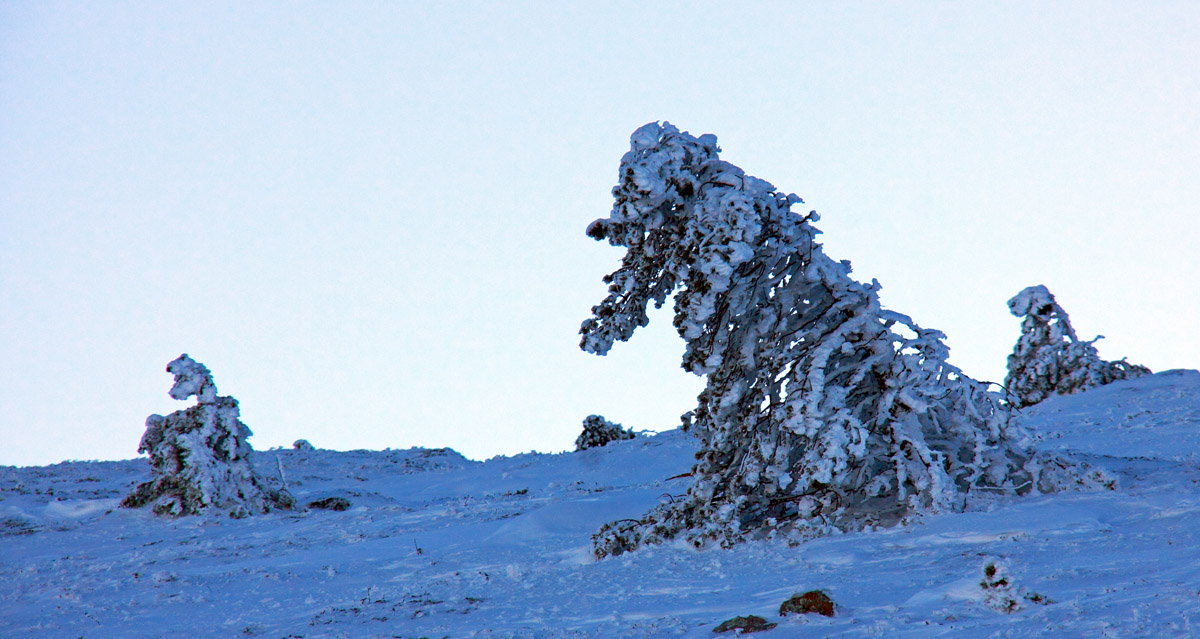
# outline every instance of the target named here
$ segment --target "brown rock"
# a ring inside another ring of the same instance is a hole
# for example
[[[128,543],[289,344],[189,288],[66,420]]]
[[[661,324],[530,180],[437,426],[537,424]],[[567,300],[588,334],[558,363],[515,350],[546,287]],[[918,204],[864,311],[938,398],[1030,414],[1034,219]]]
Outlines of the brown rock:
[[[781,605],[779,615],[784,616],[791,614],[803,614],[814,613],[829,617],[834,617],[834,604],[827,594],[820,590],[813,590],[800,595],[793,596]]]
[[[714,628],[713,633],[719,633],[728,632],[732,630],[740,630],[740,633],[746,633],[769,630],[777,626],[777,624],[768,622],[763,618],[755,615],[740,616],[727,620]]]

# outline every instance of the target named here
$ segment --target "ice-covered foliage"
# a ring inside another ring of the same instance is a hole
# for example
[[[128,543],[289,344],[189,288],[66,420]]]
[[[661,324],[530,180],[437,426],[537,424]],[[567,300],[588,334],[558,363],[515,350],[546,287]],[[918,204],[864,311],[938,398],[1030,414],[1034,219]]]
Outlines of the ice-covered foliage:
[[[1151,373],[1148,368],[1121,360],[1107,361],[1100,358],[1094,344],[1101,336],[1089,341],[1079,340],[1065,312],[1045,286],[1039,285],[1026,288],[1007,302],[1013,316],[1023,317],[1021,336],[1008,360],[1008,373],[1004,384],[1015,397],[1018,406],[1029,406],[1054,395],[1068,395],[1123,379],[1139,377]]]
[[[279,509],[293,509],[296,500],[284,489],[274,489],[255,473],[250,461],[252,450],[247,440],[252,431],[240,421],[238,402],[233,397],[219,396],[209,369],[184,354],[168,364],[166,371],[174,375],[174,384],[169,393],[172,398],[183,400],[196,395],[197,405],[164,416],[152,415],[147,418],[145,431],[137,451],[148,453],[153,476],[150,481],[139,484],[121,505],[132,509],[149,505],[156,514],[179,516],[198,513],[207,508],[222,509],[237,517]]]
[[[1029,603],[1044,605],[1051,603],[1045,596],[1027,591],[1026,589],[1015,584],[1006,565],[1000,561],[990,560],[985,565],[983,569],[983,578],[979,584],[983,592],[982,604],[995,611],[1007,614],[1011,614],[1022,609]]]
[[[583,429],[575,442],[576,451],[603,446],[613,441],[634,439],[635,435],[631,429],[624,428],[619,424],[612,423],[600,415],[591,415],[583,420]]]
[[[637,129],[621,162],[611,215],[588,225],[588,236],[628,249],[618,270],[605,277],[609,293],[581,328],[583,350],[601,355],[648,323],[647,306],[674,296],[674,325],[686,344],[682,368],[707,379],[696,408],[683,416],[683,426],[702,441],[688,495],[663,503],[639,520],[608,523],[593,539],[597,556],[614,554],[683,534],[697,546],[714,540],[724,544],[780,528],[813,531],[893,524],[919,513],[961,510],[969,493],[1016,494],[1050,487],[1028,447],[1028,438],[996,395],[946,362],[948,350],[939,331],[920,328],[909,317],[880,308],[877,283],[863,284],[851,278],[849,263],[828,258],[816,240],[816,212],[800,215],[790,209],[802,201],[720,159],[714,135],[693,136],[668,124],[652,123]]]

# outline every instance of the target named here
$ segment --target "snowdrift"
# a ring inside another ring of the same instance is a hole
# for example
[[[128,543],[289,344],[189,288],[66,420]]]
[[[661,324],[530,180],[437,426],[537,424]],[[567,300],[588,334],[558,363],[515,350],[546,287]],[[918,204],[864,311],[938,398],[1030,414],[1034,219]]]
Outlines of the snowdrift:
[[[738,615],[757,615],[778,624],[758,637],[1012,637],[1200,637],[1200,372],[1170,371],[1044,402],[1021,411],[1021,420],[1040,437],[1038,447],[1106,468],[1120,479],[1115,491],[1030,496],[998,502],[960,514],[926,517],[914,525],[793,542],[772,540],[698,551],[679,543],[656,546],[596,562],[590,536],[606,521],[638,517],[659,502],[684,493],[695,450],[690,437],[675,430],[574,453],[521,455],[474,463],[447,449],[366,451],[274,450],[254,453],[258,473],[280,478],[302,505],[337,496],[350,502],[346,510],[312,508],[236,520],[218,514],[168,519],[116,506],[129,489],[150,476],[145,460],[64,463],[46,467],[0,468],[0,637],[713,637],[716,625]],[[814,589],[826,591],[837,605],[835,616],[777,614],[787,598]],[[1000,565],[1020,605],[1002,609],[983,569]]]

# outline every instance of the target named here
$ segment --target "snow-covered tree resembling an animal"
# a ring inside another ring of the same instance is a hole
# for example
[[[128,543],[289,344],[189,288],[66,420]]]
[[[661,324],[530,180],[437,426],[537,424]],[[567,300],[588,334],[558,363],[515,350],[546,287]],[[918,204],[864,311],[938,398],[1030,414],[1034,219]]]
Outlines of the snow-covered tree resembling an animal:
[[[1004,384],[1016,398],[1017,405],[1022,407],[1035,404],[1053,395],[1068,395],[1116,381],[1150,374],[1149,368],[1121,360],[1107,361],[1100,358],[1094,344],[1101,336],[1087,342],[1079,340],[1065,312],[1044,285],[1027,287],[1007,302],[1013,316],[1023,317],[1021,336],[1008,360],[1008,373]]]
[[[219,396],[212,376],[208,368],[184,354],[167,365],[167,372],[174,374],[174,384],[169,393],[173,399],[185,400],[194,395],[197,399],[197,405],[165,416],[152,415],[146,419],[146,429],[137,451],[148,453],[153,475],[151,480],[139,485],[121,502],[124,507],[135,508],[149,505],[156,514],[177,516],[196,514],[207,508],[221,509],[236,517],[278,509],[291,510],[296,500],[284,489],[273,489],[255,473],[250,461],[252,450],[247,439],[252,433],[239,418],[238,401],[232,397]]]
[[[682,535],[698,546],[714,540],[724,545],[777,529],[813,532],[898,523],[915,514],[963,509],[968,493],[1019,494],[1052,488],[1052,477],[1030,451],[1028,437],[995,395],[948,363],[942,333],[918,327],[909,317],[880,308],[877,283],[863,284],[851,279],[849,263],[828,258],[816,240],[816,212],[800,215],[790,209],[803,201],[719,159],[714,135],[695,137],[668,124],[651,123],[637,130],[621,163],[612,214],[589,225],[587,235],[627,250],[619,269],[605,278],[609,293],[581,328],[581,349],[601,355],[648,323],[647,307],[674,297],[674,325],[686,344],[682,368],[707,379],[695,410],[683,415],[683,427],[701,439],[701,449],[687,496],[661,504],[640,520],[609,523],[594,536],[594,552],[601,557]]]
[[[575,441],[576,451],[603,446],[613,441],[634,439],[635,435],[632,430],[623,428],[620,424],[610,422],[600,415],[591,415],[583,420],[583,430]]]

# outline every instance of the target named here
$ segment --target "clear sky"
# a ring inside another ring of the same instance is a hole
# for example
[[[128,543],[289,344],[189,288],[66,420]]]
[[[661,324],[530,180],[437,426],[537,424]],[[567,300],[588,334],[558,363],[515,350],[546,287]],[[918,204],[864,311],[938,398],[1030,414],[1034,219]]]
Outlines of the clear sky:
[[[299,437],[335,449],[450,446],[473,458],[570,448],[584,417],[594,412],[637,429],[669,429],[691,408],[703,382],[678,368],[683,347],[664,310],[647,329],[604,359],[579,352],[577,332],[622,252],[584,236],[587,223],[608,213],[618,163],[633,129],[653,119],[719,137],[725,159],[801,198],[821,213],[827,254],[852,261],[859,278],[881,280],[883,304],[948,334],[954,363],[976,378],[1000,381],[1020,327],[1004,302],[1027,285],[1046,284],[1066,309],[1082,337],[1104,333],[1100,353],[1162,369],[1200,367],[1200,5],[1194,2],[761,3],[698,2],[124,3],[0,3],[0,465],[134,457],[146,416],[188,406],[170,399],[166,363],[184,351],[211,368],[221,393],[238,397],[256,449],[290,444]]]

